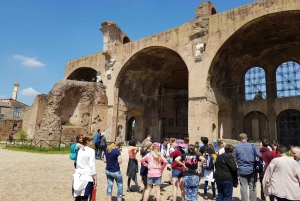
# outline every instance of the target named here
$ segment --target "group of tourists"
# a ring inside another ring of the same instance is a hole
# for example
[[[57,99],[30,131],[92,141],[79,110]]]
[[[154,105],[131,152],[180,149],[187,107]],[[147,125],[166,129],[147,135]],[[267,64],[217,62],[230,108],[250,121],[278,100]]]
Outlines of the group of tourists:
[[[261,199],[266,200],[265,196],[269,196],[271,201],[276,198],[278,201],[285,200],[300,200],[300,147],[292,147],[288,150],[285,146],[279,145],[275,140],[271,143],[266,139],[262,141],[260,149],[248,142],[248,136],[242,132],[239,136],[240,143],[236,146],[228,144],[222,139],[213,140],[211,145],[207,137],[201,137],[201,143],[197,142],[190,144],[188,138],[181,139],[169,138],[164,138],[160,143],[156,142],[152,142],[152,136],[150,133],[142,143],[140,147],[136,147],[136,141],[132,139],[129,143],[128,152],[129,159],[126,173],[127,179],[127,193],[134,191],[141,193],[141,197],[135,200],[148,201],[151,190],[155,186],[156,194],[156,200],[160,201],[162,178],[162,174],[169,174],[167,184],[172,186],[172,193],[173,201],[177,200],[177,195],[181,196],[181,200],[185,201],[197,201],[199,188],[203,188],[204,194],[204,200],[209,200],[208,192],[210,182],[212,193],[210,199],[218,201],[232,201],[233,188],[240,184],[241,201],[256,201],[256,183],[258,179],[261,184]],[[123,177],[120,168],[122,161],[121,146],[120,142],[111,143],[104,152],[103,156],[92,149],[93,145],[97,151],[95,140],[100,140],[96,136],[101,131],[99,130],[93,139],[79,135],[77,139],[78,147],[78,154],[74,164],[76,169],[74,174],[73,187],[73,195],[76,201],[86,201],[91,200],[92,190],[97,187],[97,178],[95,164],[95,159],[101,158],[106,165],[105,172],[107,179],[107,188],[106,193],[108,201],[112,201],[112,194],[114,179],[117,184],[117,200],[121,201],[123,196]],[[143,185],[143,188],[138,185],[138,171]],[[130,183],[132,179],[138,189],[132,189]],[[137,161],[137,155],[140,155],[141,159]],[[293,157],[285,155],[289,152]],[[205,185],[200,185],[202,179]]]

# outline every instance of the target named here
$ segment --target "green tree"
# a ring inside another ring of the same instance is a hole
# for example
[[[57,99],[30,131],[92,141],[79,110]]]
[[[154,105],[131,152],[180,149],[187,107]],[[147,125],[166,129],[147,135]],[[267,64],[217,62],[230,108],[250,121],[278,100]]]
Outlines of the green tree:
[[[20,140],[24,140],[27,139],[27,135],[25,131],[23,130],[22,130],[19,132],[19,136]]]

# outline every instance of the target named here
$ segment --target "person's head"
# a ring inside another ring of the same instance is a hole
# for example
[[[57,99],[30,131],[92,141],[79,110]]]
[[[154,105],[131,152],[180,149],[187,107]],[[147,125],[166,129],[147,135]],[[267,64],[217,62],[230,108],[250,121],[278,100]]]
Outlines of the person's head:
[[[189,138],[188,137],[184,137],[184,142],[185,144],[189,144]]]
[[[300,160],[300,147],[299,146],[296,146],[292,147],[290,151],[292,155],[293,155],[295,160],[298,161]]]
[[[98,128],[97,133],[100,133],[100,129],[99,130]]]
[[[279,145],[278,150],[278,155],[281,156],[286,154],[287,150],[285,146],[283,145]]]
[[[151,141],[147,141],[144,146],[144,149],[147,150],[151,148],[152,142]]]
[[[171,146],[176,140],[176,138],[170,138],[170,140]]]
[[[243,133],[242,132],[239,136],[239,140],[242,142],[247,142],[248,139],[247,134]]]
[[[85,147],[86,146],[92,147],[94,145],[93,138],[92,138],[85,136],[82,138],[82,143]]]
[[[233,145],[229,144],[228,143],[225,147],[225,153],[227,153],[231,155],[233,155],[234,151],[235,151],[235,147]]]
[[[213,146],[214,145],[208,144],[210,145],[207,145],[205,152],[211,154],[215,154],[215,150]]]
[[[134,140],[130,140],[129,142],[129,146],[136,146],[136,141]]]
[[[200,139],[203,144],[203,138],[205,137],[201,137]]]
[[[151,154],[154,158],[155,160],[160,161],[161,161],[161,155],[160,148],[160,144],[156,142],[154,142],[151,146]]]
[[[152,134],[148,134],[147,138],[148,140],[152,140],[153,139]]]
[[[116,142],[112,143],[108,146],[108,153],[109,155],[112,151],[112,150],[116,148]]]
[[[119,150],[120,149],[122,144],[120,143],[122,142],[115,142],[115,148]]]
[[[165,137],[164,139],[163,137],[162,144],[165,146],[167,146],[170,141],[171,140],[167,137]]]
[[[223,140],[218,140],[218,147],[220,148],[224,148],[226,146],[226,142]]]
[[[83,135],[84,134],[78,134],[76,137],[76,142],[81,143],[82,143]]]
[[[180,139],[178,139],[173,143],[173,147],[176,147],[177,149],[188,148],[188,145],[184,143],[184,140]]]
[[[268,147],[269,145],[269,140],[265,139],[262,141],[262,146],[264,147]]]
[[[199,142],[197,141],[193,144],[197,147],[199,147]]]
[[[208,144],[209,141],[207,137],[203,137],[202,141],[204,145],[205,144]]]
[[[218,145],[218,142],[215,138],[213,141],[213,145]]]
[[[274,150],[277,150],[278,145],[279,145],[277,140],[273,140],[271,144],[271,148]]]
[[[195,154],[195,145],[191,144],[189,145],[188,146],[188,153],[193,154]]]

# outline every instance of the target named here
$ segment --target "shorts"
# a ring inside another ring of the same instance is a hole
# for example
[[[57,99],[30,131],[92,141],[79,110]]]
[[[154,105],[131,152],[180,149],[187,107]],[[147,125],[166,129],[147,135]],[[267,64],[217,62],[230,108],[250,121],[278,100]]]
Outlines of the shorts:
[[[179,170],[172,169],[172,178],[182,178],[183,176],[183,172],[182,172]]]
[[[147,178],[147,184],[150,184],[161,185],[162,177],[155,177],[151,178]]]
[[[184,178],[184,182],[185,194],[186,200],[197,201],[198,201],[198,192],[199,180],[199,176],[197,175],[193,175],[189,176],[185,176]]]

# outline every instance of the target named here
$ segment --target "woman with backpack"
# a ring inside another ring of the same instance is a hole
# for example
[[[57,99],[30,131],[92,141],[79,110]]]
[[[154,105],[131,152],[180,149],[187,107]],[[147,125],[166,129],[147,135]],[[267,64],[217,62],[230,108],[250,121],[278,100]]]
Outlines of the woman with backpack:
[[[123,190],[123,180],[122,175],[120,169],[120,165],[122,162],[122,157],[120,152],[119,149],[121,146],[121,142],[116,142],[118,143],[112,143],[105,152],[104,155],[103,161],[107,164],[106,167],[105,174],[106,172],[107,181],[108,185],[106,193],[107,195],[107,200],[110,201],[112,200],[112,191],[114,180],[116,180],[117,186],[118,187],[117,194],[117,200],[120,201],[122,200]]]
[[[92,193],[93,189],[97,187],[97,179],[95,161],[95,152],[93,148],[93,139],[88,137],[83,137],[82,139],[82,143],[83,147],[79,149],[77,157],[77,163],[75,172],[73,176],[74,177],[73,181],[72,190],[73,197],[76,198],[75,201],[86,201],[90,200]]]
[[[167,161],[161,153],[160,151],[160,147],[159,143],[156,142],[152,144],[150,153],[146,155],[141,159],[141,163],[146,167],[148,168],[147,179],[147,188],[144,194],[143,201],[148,201],[151,190],[152,189],[154,184],[156,185],[156,201],[160,201],[160,188],[162,181],[162,173],[167,164]]]
[[[147,180],[148,168],[146,167],[142,164],[141,163],[140,174],[142,178],[142,182],[144,186],[144,188],[142,192],[142,199],[139,201],[143,201],[144,194],[147,188]],[[150,153],[152,143],[151,141],[147,141],[144,146],[142,153],[143,154],[142,157],[143,157]]]
[[[77,157],[79,149],[83,147],[83,146],[82,142],[83,143],[82,139],[83,141],[83,136],[82,134],[78,134],[76,137],[76,141],[75,143],[71,145],[70,150],[70,156],[69,156],[71,160],[74,160],[74,167],[76,168],[77,161]]]
[[[197,201],[198,199],[198,191],[199,181],[198,166],[198,162],[201,161],[200,166],[201,168],[205,162],[205,158],[195,152],[195,147],[193,144],[189,144],[191,145],[188,145],[188,153],[185,153],[175,159],[176,162],[184,168],[183,176],[184,176],[185,199],[185,200],[190,201]],[[175,200],[177,199],[172,199]]]
[[[207,194],[208,182],[211,182],[212,191],[213,195],[213,200],[217,199],[216,198],[215,180],[214,177],[214,167],[217,156],[216,156],[214,147],[212,146],[214,145],[209,144],[206,148],[204,155],[205,161],[204,165],[202,169],[202,176],[205,182],[204,185],[204,200],[208,200]]]

